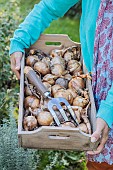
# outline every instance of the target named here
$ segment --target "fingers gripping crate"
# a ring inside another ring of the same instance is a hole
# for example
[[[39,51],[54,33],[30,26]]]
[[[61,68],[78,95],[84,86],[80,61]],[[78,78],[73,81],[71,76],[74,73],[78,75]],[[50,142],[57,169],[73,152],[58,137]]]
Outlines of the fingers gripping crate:
[[[60,127],[46,126],[42,126],[35,130],[31,131],[26,131],[23,129],[24,105],[24,73],[23,71],[25,63],[25,57],[23,57],[21,63],[21,69],[20,90],[20,96],[19,109],[18,130],[19,145],[25,148],[48,149],[61,150],[91,150],[92,148],[96,148],[97,144],[98,143],[92,144],[90,141],[90,136],[81,134],[78,128],[64,127],[66,128]],[[53,34],[55,35],[49,34],[51,35],[45,34],[47,35],[41,35],[40,38],[30,49],[39,49],[48,54],[51,50],[56,49],[61,49],[64,47],[68,48],[66,47],[76,46],[80,47],[80,44],[72,41],[67,35],[61,35]],[[95,107],[94,102],[91,85],[91,81],[87,79],[86,85],[89,91],[89,94],[91,105],[90,109],[88,109],[88,114],[92,129],[92,134],[95,129],[96,115],[96,111]],[[46,45],[46,42],[60,42],[61,45]],[[84,73],[88,72],[87,71],[84,65],[83,64]]]

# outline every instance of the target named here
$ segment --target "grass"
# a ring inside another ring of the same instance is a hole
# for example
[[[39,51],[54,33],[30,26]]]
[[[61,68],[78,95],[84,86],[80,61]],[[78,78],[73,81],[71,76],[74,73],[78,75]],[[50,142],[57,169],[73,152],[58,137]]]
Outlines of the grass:
[[[74,20],[67,18],[63,18],[56,21],[53,21],[50,26],[50,27],[46,29],[44,33],[53,34],[66,34],[74,41],[79,42],[79,19]]]

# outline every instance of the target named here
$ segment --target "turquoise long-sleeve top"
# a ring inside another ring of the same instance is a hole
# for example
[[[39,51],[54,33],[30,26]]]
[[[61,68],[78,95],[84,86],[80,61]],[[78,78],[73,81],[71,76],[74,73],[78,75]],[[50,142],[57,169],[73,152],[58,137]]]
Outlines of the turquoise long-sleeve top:
[[[35,5],[33,9],[25,19],[24,22],[19,25],[18,29],[14,32],[14,36],[11,40],[10,49],[10,54],[15,53],[13,52],[19,51],[24,52],[24,48],[29,48],[39,37],[42,32],[49,26],[52,21],[58,19],[58,18],[63,16],[69,9],[71,7],[79,1],[77,0],[43,0],[39,2],[41,3]],[[80,25],[80,38],[82,50],[82,54],[84,59],[84,61],[89,72],[92,71],[93,59],[94,38],[95,37],[96,21],[97,17],[100,3],[100,0],[96,1],[97,0],[82,0],[82,13]],[[106,100],[101,101],[101,104],[97,114],[97,117],[99,117],[103,119],[107,122],[108,126],[111,127],[113,122],[113,86],[112,84],[111,88],[108,93]]]

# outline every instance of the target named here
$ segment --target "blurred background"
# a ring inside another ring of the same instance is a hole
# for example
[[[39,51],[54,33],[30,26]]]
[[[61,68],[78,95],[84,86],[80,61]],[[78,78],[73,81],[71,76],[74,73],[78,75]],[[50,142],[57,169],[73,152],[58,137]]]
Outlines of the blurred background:
[[[10,39],[13,35],[14,31],[18,26],[24,19],[26,15],[30,12],[35,4],[39,2],[38,0],[26,0],[28,1],[22,0],[0,0],[0,170],[41,170],[86,170],[86,162],[85,157],[83,152],[77,152],[71,151],[73,152],[55,151],[44,151],[24,149],[18,147],[17,127],[18,115],[18,106],[19,98],[18,100],[19,92],[19,82],[11,71],[10,64],[9,49]],[[66,13],[64,17],[61,18],[56,21],[53,21],[49,28],[46,29],[44,33],[66,34],[74,41],[79,42],[79,23],[81,12],[81,1],[74,6]]]

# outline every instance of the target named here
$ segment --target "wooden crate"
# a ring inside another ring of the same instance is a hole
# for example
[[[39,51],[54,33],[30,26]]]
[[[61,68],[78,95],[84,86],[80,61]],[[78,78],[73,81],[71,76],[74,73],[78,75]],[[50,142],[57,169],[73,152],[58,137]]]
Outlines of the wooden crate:
[[[20,95],[19,110],[18,129],[18,133],[19,143],[21,147],[28,148],[45,149],[64,150],[91,150],[91,149],[96,147],[98,143],[92,144],[90,141],[90,136],[88,135],[83,135],[80,133],[78,128],[64,127],[66,128],[61,127],[43,126],[35,130],[31,131],[26,131],[24,130],[22,125],[24,112],[23,108],[24,100],[24,75],[23,71],[24,67],[24,56],[22,59],[21,66],[21,70],[20,89]],[[73,42],[67,35],[60,35],[54,34],[56,35],[51,35],[45,34],[47,35],[41,35],[40,39],[32,46],[31,45],[31,49],[35,49],[33,48],[39,49],[47,53],[48,53],[53,49],[61,49],[62,47],[79,46],[80,48],[80,43]],[[89,90],[90,94],[91,107],[88,112],[88,113],[92,128],[92,133],[95,129],[96,116],[96,112],[94,102],[90,80],[87,80],[87,86]],[[62,44],[60,45],[46,45],[46,42],[59,42]],[[86,69],[83,70],[86,72]]]

